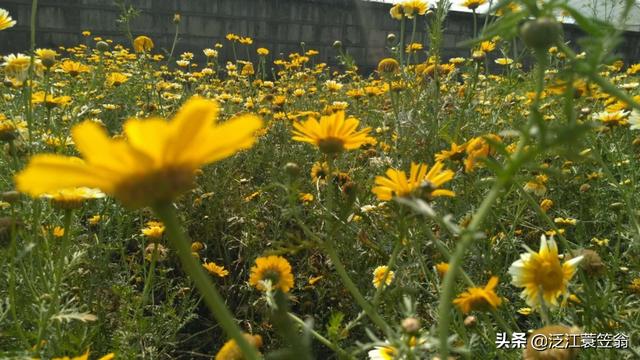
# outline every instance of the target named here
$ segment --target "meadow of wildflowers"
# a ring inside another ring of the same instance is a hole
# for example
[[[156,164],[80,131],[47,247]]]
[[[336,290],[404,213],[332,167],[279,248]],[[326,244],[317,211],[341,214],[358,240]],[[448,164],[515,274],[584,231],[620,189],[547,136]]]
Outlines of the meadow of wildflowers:
[[[318,51],[301,46],[300,51],[278,57],[244,34],[226,34],[226,41],[194,53],[161,53],[145,34],[126,34],[130,41],[120,44],[85,30],[85,44],[45,50],[32,41],[22,53],[4,54],[0,66],[0,271],[0,359],[454,359],[640,359],[640,214],[638,190],[640,147],[640,65],[618,59],[613,49],[622,36],[616,26],[581,15],[564,1],[507,0],[494,3],[489,18],[475,12],[486,0],[467,0],[460,4],[473,11],[475,38],[468,39],[468,57],[442,58],[441,49],[449,1],[404,0],[390,8],[400,32],[387,36],[388,54],[371,74],[362,73],[338,40],[335,44],[336,67],[317,61]],[[566,43],[556,16],[572,17],[585,35],[583,42]],[[15,25],[10,13],[0,8],[0,32]],[[428,42],[416,42],[410,29],[428,28]],[[223,47],[233,47],[234,60],[223,62],[218,56]],[[627,0],[622,19],[635,3]],[[181,22],[179,14],[166,21]]]

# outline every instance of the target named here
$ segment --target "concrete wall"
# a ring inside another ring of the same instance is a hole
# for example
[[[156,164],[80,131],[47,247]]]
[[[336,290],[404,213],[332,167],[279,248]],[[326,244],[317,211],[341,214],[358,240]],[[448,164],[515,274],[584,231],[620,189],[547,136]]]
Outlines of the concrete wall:
[[[144,34],[152,37],[156,44],[156,49],[170,49],[174,32],[173,15],[178,12],[182,16],[180,40],[176,52],[191,51],[200,56],[202,48],[211,47],[218,41],[226,45],[221,54],[223,60],[230,58],[230,48],[223,37],[230,32],[255,38],[251,53],[255,58],[255,47],[265,47],[270,49],[272,58],[295,51],[300,51],[300,41],[305,42],[307,49],[320,50],[320,60],[332,63],[336,52],[330,47],[334,40],[341,40],[362,69],[372,69],[381,58],[386,56],[385,43],[386,34],[398,31],[398,22],[389,17],[389,4],[356,0],[129,0],[130,4],[141,11],[141,15],[132,21],[133,36]],[[120,12],[112,0],[39,0],[37,43],[38,47],[70,46],[87,41],[79,34],[84,30],[90,30],[94,36],[101,36],[125,44],[125,39],[115,24]],[[0,54],[27,50],[29,45],[30,0],[2,0],[0,6],[8,10],[18,24],[13,28],[0,32]],[[469,13],[451,12],[448,17],[445,35],[444,56],[467,56],[469,51],[456,45],[472,36],[472,19]],[[637,45],[640,38],[639,33],[628,33],[626,42],[620,50],[629,59],[636,60],[640,58]],[[426,40],[424,17],[421,18],[417,40]],[[569,39],[576,38],[577,30],[569,26],[566,30]]]

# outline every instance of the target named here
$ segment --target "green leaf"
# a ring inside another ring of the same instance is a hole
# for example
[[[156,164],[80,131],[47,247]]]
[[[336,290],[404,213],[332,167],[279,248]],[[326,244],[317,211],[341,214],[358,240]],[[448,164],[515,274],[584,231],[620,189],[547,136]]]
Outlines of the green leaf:
[[[344,337],[344,332],[341,330],[343,321],[345,316],[343,312],[336,312],[331,314],[327,328],[327,332],[330,339],[336,340],[340,339]]]

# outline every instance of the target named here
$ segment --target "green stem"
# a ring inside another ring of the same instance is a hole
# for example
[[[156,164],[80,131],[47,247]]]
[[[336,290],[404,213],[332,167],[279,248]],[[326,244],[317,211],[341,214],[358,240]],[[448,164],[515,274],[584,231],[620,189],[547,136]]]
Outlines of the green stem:
[[[26,112],[29,140],[29,141],[33,141],[32,135],[33,121],[32,89],[35,66],[36,29],[38,0],[33,0],[31,9],[30,30],[30,64],[28,74],[29,83],[26,89]]]
[[[492,188],[487,196],[481,204],[479,209],[474,216],[468,228],[464,233],[449,262],[449,268],[444,277],[438,308],[439,316],[439,323],[438,330],[440,342],[440,348],[441,358],[447,359],[449,354],[448,343],[449,326],[451,319],[451,308],[455,287],[455,280],[460,269],[461,265],[462,259],[467,249],[471,244],[476,231],[486,216],[488,215],[492,205],[497,199],[504,185],[505,181],[497,181]]]
[[[540,305],[540,312],[543,323],[546,326],[551,325],[548,308],[544,299],[542,295],[543,293],[542,289],[539,290],[542,290],[538,292],[538,294]]]
[[[373,298],[372,303],[375,307],[379,303],[381,295],[383,291],[387,287],[385,281],[389,273],[395,265],[398,256],[403,246],[402,243],[402,239],[396,242],[388,263],[387,268],[383,277],[382,278],[384,279],[378,288],[377,288]]]
[[[438,330],[440,342],[440,353],[442,358],[447,358],[449,351],[447,342],[450,322],[450,310],[454,293],[455,281],[458,272],[464,255],[484,219],[488,215],[492,205],[497,199],[500,192],[510,181],[522,164],[532,156],[532,152],[526,152],[525,147],[528,143],[531,135],[530,131],[533,126],[537,126],[540,132],[544,132],[544,124],[539,110],[541,94],[544,87],[544,78],[546,63],[546,58],[543,52],[539,51],[536,53],[537,65],[535,77],[535,86],[536,94],[530,109],[530,115],[527,127],[522,133],[515,152],[512,156],[506,167],[498,177],[492,188],[481,204],[478,210],[474,215],[468,227],[462,235],[461,239],[450,261],[449,268],[445,276],[438,309],[440,318]]]
[[[416,30],[417,20],[417,14],[412,20],[412,31],[409,44],[413,44],[414,42]],[[414,56],[414,52],[410,52],[408,55],[407,64],[411,63],[411,57]],[[415,57],[413,60],[415,61]]]
[[[477,38],[477,13],[475,8],[472,10],[473,14],[473,37],[476,38]]]
[[[401,20],[400,33],[400,41],[398,47],[398,54],[400,62],[401,68],[404,63],[404,50],[405,52],[404,46],[404,42],[405,22],[405,17],[403,16]]]
[[[44,338],[48,322],[60,306],[61,300],[61,289],[64,275],[64,271],[67,255],[70,232],[71,232],[71,223],[73,211],[69,209],[65,209],[63,223],[64,232],[60,242],[59,251],[55,260],[53,271],[54,273],[53,280],[54,282],[52,291],[53,297],[51,305],[47,310],[41,320],[39,326],[38,336],[36,344],[40,347],[41,342]]]
[[[442,255],[446,258],[449,263],[451,256],[451,254],[450,253],[442,241],[432,238],[435,240],[432,240]],[[476,285],[475,284],[464,270],[465,269],[460,269],[460,273],[462,277],[466,284],[470,287],[475,287]],[[432,234],[430,230],[428,231]]]
[[[168,65],[171,61],[175,50],[176,43],[177,44],[179,33],[179,23],[176,23],[176,27],[173,41],[169,56],[167,63]]]
[[[324,243],[325,250],[332,262],[340,278],[345,286],[352,295],[358,304],[365,312],[369,317],[379,328],[387,333],[390,333],[390,327],[380,316],[368,301],[364,297],[355,284],[349,276],[336,250],[333,233],[334,227],[334,220],[332,214],[334,206],[334,190],[333,185],[334,176],[333,171],[334,169],[332,156],[328,156],[327,162],[329,171],[327,188],[326,207],[327,215],[326,220],[329,234]]]
[[[406,221],[402,212],[401,211],[399,222],[400,226],[400,230],[398,238],[394,247],[391,255],[387,264],[387,269],[385,273],[382,278],[384,279],[378,288],[377,288],[372,301],[373,306],[377,306],[380,300],[380,297],[384,289],[386,289],[386,283],[385,281],[389,273],[393,268],[400,253],[403,246],[403,242],[407,237],[407,230]]]
[[[624,202],[628,215],[631,220],[636,231],[632,234],[637,244],[640,244],[640,224],[633,208],[633,202],[631,198],[627,192],[627,189],[623,187],[620,188],[620,193]],[[618,181],[609,168],[606,163],[602,158],[600,152],[600,148],[592,153],[598,163],[602,168],[606,176],[612,184],[617,184]]]
[[[61,282],[62,274],[67,253],[69,240],[71,229],[70,229],[72,217],[72,210],[66,209],[64,213],[63,227],[64,231],[61,241],[60,250],[57,263],[55,272],[56,274],[55,278],[58,283],[58,287]]]
[[[237,64],[237,56],[235,44],[235,40],[232,40],[232,50],[234,58],[234,64]]]
[[[351,358],[346,351],[326,338],[309,326],[309,325],[296,315],[290,312],[288,314],[291,319],[302,327],[323,344],[335,352],[341,357],[347,357]]]
[[[152,254],[151,263],[148,271],[143,290],[142,298],[141,309],[146,305],[149,293],[152,288],[153,279],[157,262],[159,244],[154,242],[154,248]],[[144,247],[143,252],[144,254]]]
[[[225,302],[217,290],[210,278],[204,271],[202,267],[192,254],[190,245],[182,229],[178,218],[172,203],[163,203],[152,207],[155,213],[165,225],[168,235],[169,242],[176,252],[181,262],[182,267],[192,280],[197,288],[203,296],[205,302],[222,328],[235,342],[248,360],[256,360],[261,358],[257,351],[244,337],[233,316],[226,306]]]
[[[549,225],[552,230],[554,230],[556,234],[563,246],[566,252],[573,247],[569,243],[565,236],[560,233],[559,229],[553,221],[548,215],[540,206],[533,197],[529,194],[521,187],[518,188],[520,192],[543,220]]]
[[[440,318],[438,330],[440,342],[440,350],[442,358],[447,358],[449,351],[447,342],[451,315],[450,311],[455,288],[455,281],[461,266],[462,261],[467,249],[471,244],[480,226],[484,220],[489,214],[491,207],[498,198],[500,193],[523,163],[530,157],[524,152],[527,137],[523,136],[520,141],[517,149],[512,159],[508,164],[504,172],[496,181],[490,191],[481,204],[478,210],[474,215],[468,227],[463,233],[454,253],[451,257],[449,264],[449,268],[445,275],[441,292],[438,309]]]
[[[327,240],[326,243],[325,250],[332,262],[336,270],[344,285],[354,298],[356,302],[365,312],[370,319],[381,329],[387,333],[390,333],[390,327],[367,301],[350,278],[335,249],[335,246],[331,240]]]
[[[419,265],[425,279],[428,282],[435,285],[436,283],[432,277],[432,273],[429,269],[424,260],[422,254],[422,248],[419,240],[413,237],[409,237],[411,242],[412,247],[415,252],[415,258]]]
[[[10,234],[10,247],[8,252],[12,271],[9,271],[8,278],[8,296],[11,315],[13,318],[16,332],[22,341],[23,345],[29,343],[22,329],[20,318],[17,311],[17,298],[16,293],[17,285],[16,276],[18,256],[16,233],[16,226],[15,223],[11,225]]]

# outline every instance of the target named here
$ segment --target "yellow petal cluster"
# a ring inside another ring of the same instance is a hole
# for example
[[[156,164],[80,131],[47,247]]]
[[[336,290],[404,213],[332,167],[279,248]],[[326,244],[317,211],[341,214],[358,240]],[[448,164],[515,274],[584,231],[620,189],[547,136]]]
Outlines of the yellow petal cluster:
[[[385,176],[377,176],[375,179],[375,186],[371,191],[376,194],[378,199],[382,201],[388,201],[395,197],[399,197],[422,196],[428,199],[441,196],[455,196],[454,192],[444,189],[440,189],[441,186],[452,179],[454,175],[453,171],[449,170],[443,170],[444,165],[438,161],[430,170],[426,164],[421,164],[411,163],[409,178],[404,171],[391,168],[386,171]]]
[[[360,121],[353,117],[345,118],[345,111],[338,111],[330,115],[321,117],[319,121],[313,117],[302,123],[296,122],[293,124],[294,128],[292,140],[309,143],[318,146],[321,151],[325,153],[338,153],[343,151],[356,149],[364,144],[377,142],[376,140],[368,135],[372,128],[368,127],[360,130],[356,130]]]
[[[255,115],[242,115],[216,126],[215,121],[218,114],[218,106],[215,102],[195,97],[185,103],[170,122],[160,118],[142,119],[129,119],[124,125],[125,140],[110,138],[102,127],[94,122],[87,121],[75,126],[72,130],[73,139],[82,158],[48,154],[35,155],[24,170],[15,176],[17,190],[33,196],[75,187],[85,187],[96,188],[116,197],[126,205],[132,207],[150,206],[171,201],[177,196],[191,187],[195,178],[195,173],[201,166],[223,159],[252,146],[255,140],[254,134],[262,125],[262,121]]]
[[[514,262],[509,269],[509,272],[512,276],[512,284],[516,286],[524,288],[521,294],[522,297],[530,307],[535,308],[541,306],[541,300],[543,300],[547,306],[559,306],[557,299],[560,295],[568,296],[568,284],[576,272],[578,263],[582,260],[582,256],[576,257],[563,263],[560,262],[557,245],[553,237],[548,238],[544,235],[541,235],[540,248],[539,253],[529,249],[527,253],[521,254],[520,259]]]

